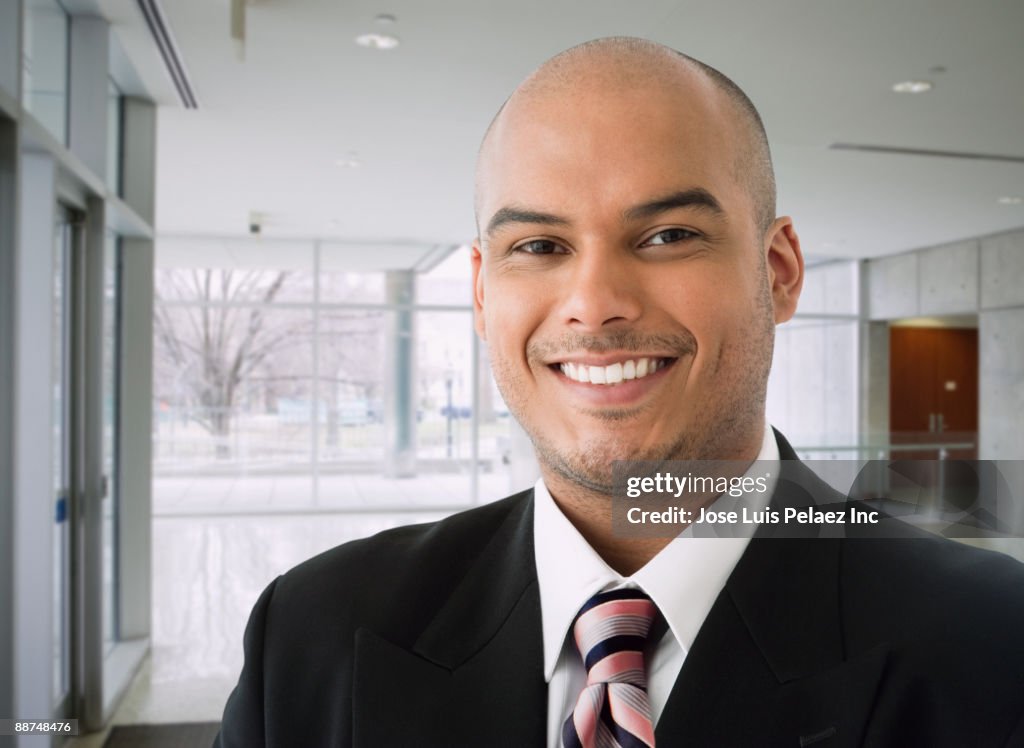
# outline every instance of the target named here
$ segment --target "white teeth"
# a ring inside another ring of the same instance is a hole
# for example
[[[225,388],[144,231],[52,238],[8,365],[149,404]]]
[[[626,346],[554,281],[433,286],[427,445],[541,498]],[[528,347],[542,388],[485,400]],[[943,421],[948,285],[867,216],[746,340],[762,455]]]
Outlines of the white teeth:
[[[641,358],[612,364],[607,366],[589,366],[581,364],[567,363],[560,364],[561,371],[567,378],[583,383],[610,385],[618,384],[625,380],[638,379],[654,373],[665,366],[665,360]]]

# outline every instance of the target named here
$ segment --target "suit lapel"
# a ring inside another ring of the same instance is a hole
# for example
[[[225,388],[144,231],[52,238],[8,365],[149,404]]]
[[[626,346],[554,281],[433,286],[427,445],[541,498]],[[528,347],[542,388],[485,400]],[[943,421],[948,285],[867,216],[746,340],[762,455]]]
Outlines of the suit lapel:
[[[404,649],[365,629],[357,631],[353,699],[353,743],[357,748],[390,745],[445,746],[483,745],[542,746],[545,740],[546,686],[544,679],[540,607],[534,559],[531,492],[511,511],[490,542],[410,650]]]
[[[819,746],[823,748],[860,745],[888,653],[884,646],[852,659],[844,655],[839,585],[840,539],[785,539],[768,537],[768,528],[753,537],[697,635],[656,729],[659,746],[700,745]],[[806,506],[821,492],[835,493],[796,460],[791,448],[780,435],[780,453],[784,460],[780,483],[772,502],[775,507]]]
[[[859,745],[886,662],[887,649],[877,648],[852,659],[844,657],[839,592],[839,540],[773,539],[760,532],[750,543],[701,628],[656,728],[658,745],[778,745],[829,748]],[[487,547],[411,649],[399,647],[367,629],[357,632],[353,704],[354,747],[369,748],[385,745],[449,746],[541,746],[545,744],[547,694],[544,680],[540,607],[533,548],[532,492],[507,517]],[[797,461],[791,447],[779,436],[784,478],[772,502],[777,506],[809,504],[808,492],[830,490]]]

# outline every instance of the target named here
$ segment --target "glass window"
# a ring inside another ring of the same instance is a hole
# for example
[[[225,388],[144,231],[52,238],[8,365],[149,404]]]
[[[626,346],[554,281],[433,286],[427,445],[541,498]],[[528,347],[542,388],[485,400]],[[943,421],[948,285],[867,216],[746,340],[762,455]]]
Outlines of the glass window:
[[[449,254],[446,258],[428,272],[417,276],[416,300],[418,304],[463,305],[468,306],[472,305],[472,280],[470,250],[469,246],[460,246]]]
[[[72,487],[70,442],[72,423],[70,394],[71,390],[71,323],[72,317],[71,272],[74,231],[69,213],[61,208],[55,234],[53,277],[52,357],[53,426],[53,498],[55,506],[53,532],[53,625],[54,671],[53,690],[54,706],[58,708],[69,694],[71,669],[70,651],[71,608],[70,553],[70,494]]]
[[[490,379],[485,350],[474,344],[468,247],[452,252],[427,273],[371,269],[389,265],[353,246],[294,242],[161,239],[157,248],[155,331],[155,425],[154,500],[157,514],[221,511],[241,512],[316,506],[341,511],[368,506],[458,508],[482,496],[493,498],[508,494],[510,432],[508,412]],[[479,408],[474,409],[474,371],[480,376]],[[423,257],[422,245],[408,257]]]
[[[493,377],[487,345],[481,341],[479,347],[480,407],[478,445],[479,464],[477,501],[481,503],[500,499],[531,486],[536,478],[532,449],[525,441],[517,446],[513,444],[513,433],[514,421]]]
[[[67,144],[69,19],[67,14],[58,0],[27,0],[25,6],[25,29],[22,66],[23,74],[23,105],[63,144]]]
[[[318,398],[322,414],[318,427],[318,493],[314,500],[319,506],[349,507],[381,500],[385,443],[385,391],[387,387],[385,366],[389,313],[383,310],[329,307],[320,310],[317,353],[318,379]]]
[[[350,244],[326,242],[320,245],[319,270],[319,295],[322,303],[383,303],[385,299],[385,274],[376,268],[382,248],[369,249]]]
[[[323,548],[407,522],[435,520],[475,502],[495,500],[527,486],[535,479],[521,453],[532,455],[527,439],[516,431],[490,374],[485,345],[475,342],[472,318],[469,250],[461,247],[425,273],[411,271],[431,247],[360,247],[356,244],[160,239],[157,246],[154,376],[154,601],[153,662],[163,678],[187,688],[204,679],[222,678],[228,691],[238,675],[240,646],[225,646],[224,631],[241,632],[253,600],[268,579]],[[474,403],[474,374],[480,379]]]
[[[227,304],[274,304],[288,302],[313,302],[312,248],[309,244],[277,241],[245,241],[218,239],[169,239],[162,239],[157,249],[156,292],[158,301]]]
[[[418,312],[416,321],[417,461],[418,475],[430,476],[429,484],[437,494],[435,501],[443,505],[445,497],[469,501],[471,485],[469,477],[473,466],[472,424],[473,410],[472,363],[472,314],[467,312]]]
[[[155,395],[157,403],[154,467],[161,479],[155,482],[156,512],[215,509],[244,511],[308,503],[312,494],[311,453],[314,405],[311,344],[312,316],[309,310],[284,309],[258,304],[234,305],[200,303],[168,306],[158,305],[155,311]],[[196,270],[204,285],[216,285],[223,279],[221,270]]]
[[[106,648],[112,647],[118,638],[117,626],[119,603],[119,592],[117,588],[119,496],[117,477],[118,459],[118,362],[120,354],[119,314],[119,239],[115,233],[108,231],[105,238],[104,251],[102,366],[102,424],[103,434],[102,457],[106,492],[102,500],[103,568],[103,637]]]
[[[319,278],[320,284],[320,298],[322,303],[383,303],[385,299],[385,274],[381,272],[360,273],[335,270],[322,270]]]

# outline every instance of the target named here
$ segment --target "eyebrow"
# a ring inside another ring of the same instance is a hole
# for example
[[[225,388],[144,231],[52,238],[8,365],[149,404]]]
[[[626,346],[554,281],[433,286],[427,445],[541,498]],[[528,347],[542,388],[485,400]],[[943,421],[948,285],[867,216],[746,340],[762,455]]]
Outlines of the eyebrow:
[[[508,206],[500,209],[494,214],[488,223],[486,234],[491,235],[502,226],[513,223],[521,223],[538,224],[554,226],[567,226],[570,222],[565,218],[548,213],[514,206]]]
[[[710,192],[703,188],[691,188],[666,195],[627,209],[623,213],[624,222],[648,219],[672,210],[682,208],[696,208],[721,216],[726,214],[718,200]],[[552,226],[569,226],[571,221],[563,217],[541,211],[515,206],[507,206],[498,210],[491,218],[487,225],[486,235],[490,236],[500,228],[508,224],[519,223],[536,224]]]
[[[718,200],[710,192],[703,188],[693,188],[676,192],[630,208],[624,211],[623,216],[624,222],[628,222],[652,218],[669,211],[681,208],[695,208],[706,211],[722,217],[725,212]]]

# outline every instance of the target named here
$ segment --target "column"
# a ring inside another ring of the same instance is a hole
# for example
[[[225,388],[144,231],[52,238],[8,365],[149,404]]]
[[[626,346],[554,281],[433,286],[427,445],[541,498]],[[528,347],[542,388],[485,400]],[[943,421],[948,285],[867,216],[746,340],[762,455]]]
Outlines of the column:
[[[52,373],[53,262],[55,234],[56,167],[52,156],[27,152],[20,157],[20,198],[19,233],[14,263],[13,337],[14,400],[12,425],[13,455],[13,596],[5,601],[3,607],[14,612],[13,641],[14,707],[11,717],[52,714],[53,706],[53,556],[52,543],[54,500],[51,489],[53,464]]]
[[[149,638],[151,615],[151,547],[152,423],[154,248],[152,240],[141,238],[124,238],[121,247],[121,337],[119,426],[121,435],[119,464],[120,510],[119,556],[122,561],[118,568],[121,603],[119,630],[122,639]]]
[[[385,475],[391,478],[415,477],[416,471],[415,429],[416,425],[414,337],[414,314],[411,307],[415,299],[415,273],[410,270],[396,270],[386,272],[386,297],[389,305],[400,305],[389,313],[390,323],[386,344],[385,398],[385,424],[386,432]]]

